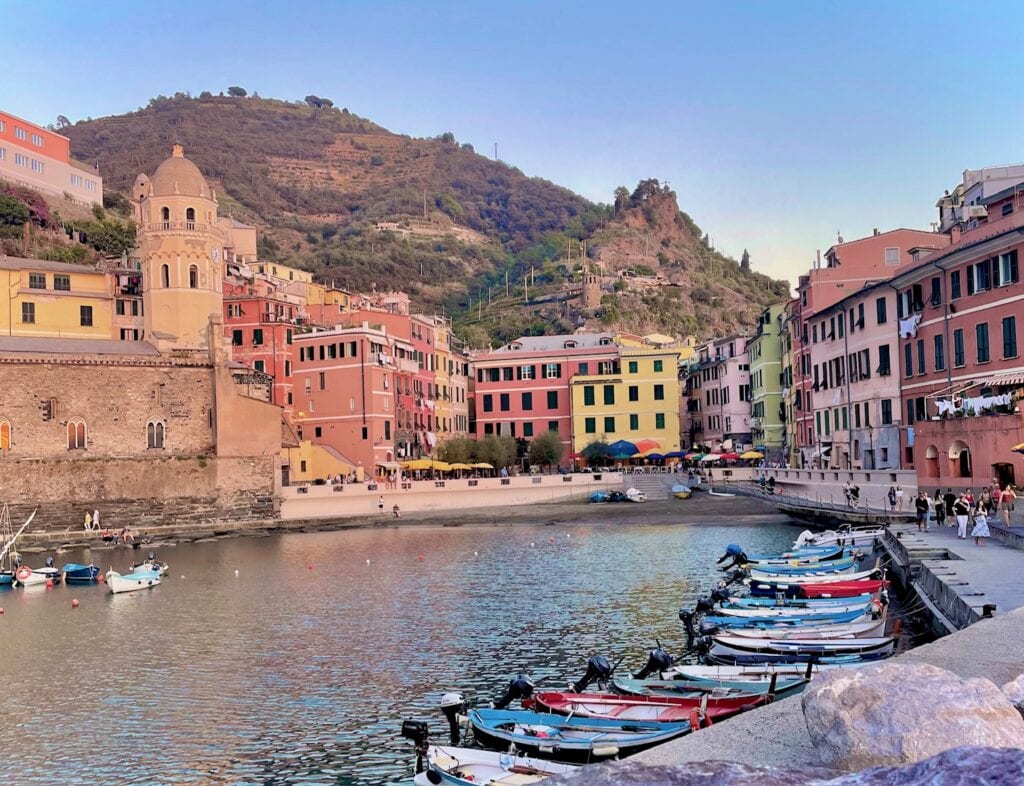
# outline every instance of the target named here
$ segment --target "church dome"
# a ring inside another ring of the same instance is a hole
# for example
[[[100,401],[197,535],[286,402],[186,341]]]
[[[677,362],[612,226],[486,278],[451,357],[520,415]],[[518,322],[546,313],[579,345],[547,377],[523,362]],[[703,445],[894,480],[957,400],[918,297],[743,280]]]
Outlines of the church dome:
[[[169,196],[173,195],[210,197],[211,193],[206,181],[197,166],[185,157],[182,146],[175,143],[172,150],[172,155],[160,164],[150,180],[152,196]]]

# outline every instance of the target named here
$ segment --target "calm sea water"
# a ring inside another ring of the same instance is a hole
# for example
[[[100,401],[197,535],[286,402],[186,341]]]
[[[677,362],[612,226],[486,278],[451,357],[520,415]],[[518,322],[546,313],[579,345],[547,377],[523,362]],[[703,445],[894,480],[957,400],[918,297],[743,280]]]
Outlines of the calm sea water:
[[[436,706],[442,692],[453,688],[480,702],[496,698],[510,677],[523,670],[559,686],[581,675],[589,655],[626,656],[622,668],[639,668],[657,637],[671,651],[679,651],[683,638],[676,610],[710,587],[716,579],[713,563],[726,543],[737,542],[756,552],[790,545],[797,529],[783,526],[566,526],[539,526],[382,529],[235,539],[161,549],[172,575],[160,586],[145,593],[110,596],[104,586],[0,591],[0,676],[0,772],[21,784],[385,784],[409,782],[412,756],[397,732],[404,717],[427,718],[440,737],[446,728]],[[93,552],[98,564],[125,570],[133,554],[123,551]],[[58,566],[79,555],[59,555]]]

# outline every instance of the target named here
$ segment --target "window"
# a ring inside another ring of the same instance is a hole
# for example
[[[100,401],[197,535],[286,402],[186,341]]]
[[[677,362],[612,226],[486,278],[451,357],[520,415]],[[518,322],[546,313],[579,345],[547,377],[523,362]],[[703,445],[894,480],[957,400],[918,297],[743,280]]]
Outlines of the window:
[[[578,373],[581,375],[587,375],[589,372],[589,363],[583,362],[578,364]]]
[[[989,340],[988,323],[981,323],[976,326],[977,354],[977,363],[984,363],[990,360]]]
[[[653,388],[654,400],[664,400],[664,384],[655,384]]]
[[[1002,319],[1003,347],[1003,358],[1013,358],[1017,357],[1016,320],[1013,316]]]
[[[164,443],[165,427],[162,421],[150,421],[147,425],[147,449],[160,449],[164,448]]]
[[[15,126],[15,137],[21,140],[25,140],[27,135],[25,129],[21,128],[22,127]]]
[[[613,385],[603,385],[603,403],[606,405],[615,405],[615,389]]]
[[[904,348],[904,376],[909,377],[913,376],[913,348],[911,343],[907,343]]]
[[[585,385],[583,390],[584,402],[584,406],[591,406],[595,404],[595,387],[592,385]]]
[[[34,172],[43,173],[45,168],[44,162],[31,158],[30,167]]]
[[[285,360],[284,377],[292,377],[292,364],[290,360]]]
[[[22,302],[22,323],[29,324],[35,324],[35,304],[31,302]]]
[[[897,247],[887,247],[884,252],[885,256],[885,264],[889,266],[898,266],[900,263],[900,249]]]
[[[604,419],[604,429],[605,433],[615,433],[615,416],[606,416]]]
[[[86,448],[87,429],[84,420],[76,417],[69,420],[67,426],[67,442],[68,450],[82,449]]]
[[[635,431],[639,429],[639,414],[629,414],[629,426],[630,430]]]
[[[653,369],[655,373],[659,373],[663,371],[663,360],[654,360],[653,363]]]
[[[37,146],[42,147],[43,143],[43,139],[40,134],[35,133],[31,133],[31,142]]]
[[[70,291],[71,288],[70,283],[70,276],[68,275],[54,274],[54,290],[61,291]]]
[[[596,433],[596,418],[592,417],[587,417],[584,421],[585,433],[592,434]]]
[[[37,273],[29,273],[29,288],[34,289],[46,289],[46,278],[45,274]]]
[[[161,266],[161,284],[163,288],[169,288],[169,267],[166,263]]]
[[[546,379],[561,378],[561,364],[549,363],[544,365],[544,378]]]
[[[242,346],[243,342],[243,330],[232,330],[232,346]]]
[[[559,428],[558,421],[548,421],[548,432],[559,433]]]
[[[535,367],[532,365],[519,366],[517,370],[517,376],[519,380],[531,380],[535,378]]]
[[[635,402],[639,400],[639,387],[636,385],[630,385],[628,388],[628,400],[631,402]]]
[[[655,413],[655,428],[661,430],[665,429],[665,413]]]
[[[531,437],[534,435],[533,424],[532,422],[523,422],[523,437]]]
[[[991,286],[991,267],[990,260],[984,260],[973,265],[968,265],[966,269],[967,275],[967,289],[969,295],[988,290]]]
[[[321,371],[318,375],[318,388],[322,391],[326,389],[326,376],[325,372]],[[386,381],[385,383],[385,389],[386,387]]]
[[[521,407],[523,411],[532,411],[532,392],[523,392],[521,395]]]
[[[253,330],[253,346],[262,346],[264,342],[263,330],[258,328]],[[321,345],[320,348],[321,354],[323,351],[323,345]]]
[[[1016,283],[1019,279],[1017,252],[1018,251],[1014,250],[1007,253],[1001,254],[997,259],[993,259],[993,270],[994,286],[1005,286],[1011,283]]]
[[[485,394],[483,397],[483,412],[489,412],[493,411],[493,394]]]
[[[0,451],[10,450],[11,446],[11,423],[5,419],[0,419]]]
[[[881,424],[888,425],[892,424],[892,401],[888,399],[883,399],[881,402]]]
[[[941,371],[945,369],[943,335],[935,335],[933,340],[934,346],[934,351],[935,371]]]
[[[923,339],[918,339],[917,344],[918,374],[925,374],[925,344]]]
[[[954,355],[954,366],[958,368],[965,366],[964,334],[962,329],[956,329],[953,333]]]
[[[199,284],[199,280],[198,269],[196,265],[190,265],[189,270],[189,287],[193,289],[198,288]]]
[[[93,324],[93,307],[84,305],[80,307],[80,326],[87,326],[91,327]]]
[[[962,293],[961,288],[961,275],[960,271],[953,271],[950,275],[950,299],[956,299],[960,298]]]
[[[194,208],[190,207],[186,209],[186,228],[191,230],[195,228],[195,212]]]
[[[505,412],[510,411],[510,394],[506,393],[500,393],[499,396],[499,407],[500,411]]]
[[[885,297],[876,298],[876,316],[877,324],[885,324],[887,321],[887,303]]]
[[[628,361],[628,371],[630,374],[634,374],[638,373],[638,361]]]
[[[547,391],[547,409],[558,409],[558,391]]]

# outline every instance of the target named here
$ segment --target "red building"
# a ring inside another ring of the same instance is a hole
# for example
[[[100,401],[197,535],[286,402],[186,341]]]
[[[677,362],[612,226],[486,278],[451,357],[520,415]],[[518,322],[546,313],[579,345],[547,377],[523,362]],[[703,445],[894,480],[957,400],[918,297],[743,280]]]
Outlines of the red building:
[[[971,213],[970,222],[958,224],[951,229],[953,245],[939,252],[919,255],[921,263],[894,278],[892,285],[899,291],[900,343],[899,360],[902,380],[902,418],[905,429],[904,466],[916,468],[920,485],[961,488],[1020,482],[1024,474],[1024,459],[1010,449],[1024,440],[1019,398],[1024,387],[1024,363],[1021,358],[1019,327],[1024,318],[1024,291],[1020,279],[1020,260],[1024,250],[1024,183],[983,199]]]

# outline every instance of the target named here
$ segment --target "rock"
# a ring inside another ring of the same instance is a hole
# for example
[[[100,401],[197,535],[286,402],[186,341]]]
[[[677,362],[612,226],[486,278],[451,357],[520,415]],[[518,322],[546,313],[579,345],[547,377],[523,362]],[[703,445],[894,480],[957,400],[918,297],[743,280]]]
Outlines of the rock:
[[[900,768],[879,767],[852,774],[840,774],[824,768],[804,768],[793,770],[771,767],[755,767],[741,764],[711,761],[674,766],[645,766],[629,760],[584,767],[572,775],[559,776],[544,780],[545,786],[710,786],[860,786],[1016,786],[1024,782],[1024,750],[986,748],[957,748],[948,750],[922,762]]]
[[[854,670],[838,669],[821,673],[814,678],[803,694],[802,705],[808,732],[822,762],[843,771],[852,771],[879,765],[898,765],[922,760],[946,750],[962,745],[1024,748],[1024,720],[994,683],[982,678],[962,679],[951,672],[928,664],[904,664],[891,662]]]
[[[1005,684],[1001,687],[1001,691],[1024,717],[1024,674],[1022,674],[1015,679]]]

